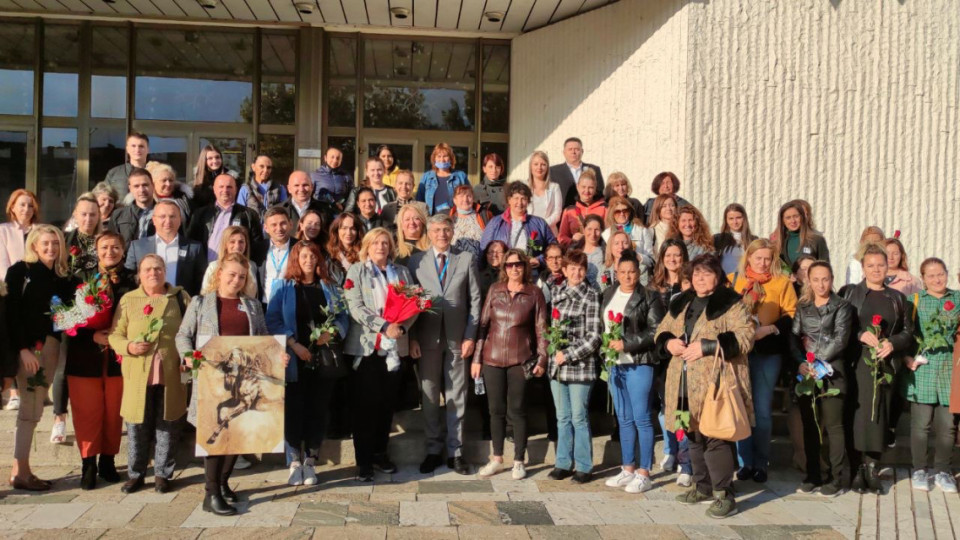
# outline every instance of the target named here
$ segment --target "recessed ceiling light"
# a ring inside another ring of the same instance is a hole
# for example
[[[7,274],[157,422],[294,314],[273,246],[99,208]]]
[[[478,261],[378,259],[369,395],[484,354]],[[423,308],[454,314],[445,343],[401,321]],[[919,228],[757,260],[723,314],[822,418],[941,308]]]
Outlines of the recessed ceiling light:
[[[487,21],[494,23],[501,22],[504,17],[504,13],[497,11],[488,11],[483,14]]]
[[[117,1],[115,0],[103,0],[105,4],[106,3],[109,4],[113,4]]]
[[[198,2],[203,8],[208,9],[215,9],[217,6],[217,1],[215,0],[197,0]]]
[[[394,7],[389,10],[393,16],[398,19],[405,19],[409,17],[410,13],[410,9],[403,7]]]
[[[295,7],[299,13],[304,14],[312,14],[314,10],[314,4],[309,1],[298,1],[294,3]]]

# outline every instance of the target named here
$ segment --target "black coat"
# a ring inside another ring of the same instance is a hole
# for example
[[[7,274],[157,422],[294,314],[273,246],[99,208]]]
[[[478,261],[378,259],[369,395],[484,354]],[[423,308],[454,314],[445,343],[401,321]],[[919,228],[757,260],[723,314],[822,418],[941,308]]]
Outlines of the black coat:
[[[137,205],[130,205],[115,209],[111,215],[108,226],[110,230],[119,234],[124,239],[124,245],[128,246],[132,241],[141,238],[138,213],[142,210]],[[147,236],[155,234],[155,229],[151,219],[149,220],[147,230],[142,236]]]
[[[573,178],[572,173],[566,162],[551,166],[549,172],[551,180],[557,183],[560,189],[564,208],[574,205],[579,195],[576,189],[576,183]],[[592,169],[596,175],[597,179],[596,193],[602,194],[604,187],[603,177],[599,166],[586,163],[581,164],[586,168]]]
[[[181,286],[192,296],[199,294],[202,284],[202,280],[208,264],[207,247],[197,242],[189,240],[182,233],[178,238],[179,245],[176,278],[174,285]],[[132,242],[127,249],[125,267],[135,274],[144,255],[156,253],[156,236],[151,236]]]
[[[312,198],[308,201],[307,210],[313,210],[319,213],[322,218],[321,246],[325,245],[329,232],[329,228],[338,213],[335,206],[331,204],[322,202]],[[290,231],[290,235],[293,236],[297,233],[300,215],[289,197],[287,200],[275,206],[277,206],[285,210],[291,221]]]
[[[799,302],[794,316],[790,338],[790,351],[796,365],[806,362],[806,349],[804,343],[804,337],[810,345],[809,352],[813,352],[818,359],[830,364],[834,371],[833,375],[823,379],[825,388],[837,388],[842,394],[847,391],[845,359],[844,353],[848,346],[855,323],[853,307],[845,300],[832,293],[829,300],[824,306],[818,307],[811,302]]]
[[[104,349],[92,339],[95,331],[85,328],[78,328],[75,336],[69,337],[67,341],[65,374],[69,376],[97,378],[105,375],[111,377],[121,377],[121,366],[116,360],[116,353],[110,348]],[[118,273],[118,283],[111,285],[110,296],[114,304],[114,309],[123,295],[137,287],[134,273],[121,267]],[[75,288],[82,281],[75,277],[70,282],[71,288]]]
[[[58,295],[66,304],[72,304],[74,294],[67,279],[57,276],[55,272],[39,262],[29,263],[20,261],[9,268],[5,279],[8,291],[5,304],[7,329],[11,349],[16,356],[23,349],[33,351],[35,342],[45,341],[47,336],[53,336],[60,340],[60,332],[54,331],[52,318],[49,314],[52,296]]]
[[[192,240],[201,243],[204,247],[208,246],[209,237],[212,233],[218,212],[217,205],[213,203],[196,210],[191,220],[187,235]],[[234,204],[231,210],[231,215],[229,221],[230,226],[239,225],[247,228],[251,245],[255,244],[263,239],[263,227],[257,212],[240,204]]]
[[[658,326],[667,312],[658,292],[638,286],[631,295],[623,311],[623,335],[624,353],[628,354],[636,365],[658,365],[660,360],[656,354],[654,337]],[[601,301],[601,312],[603,317],[607,317],[607,308],[618,288],[610,285],[603,293]]]

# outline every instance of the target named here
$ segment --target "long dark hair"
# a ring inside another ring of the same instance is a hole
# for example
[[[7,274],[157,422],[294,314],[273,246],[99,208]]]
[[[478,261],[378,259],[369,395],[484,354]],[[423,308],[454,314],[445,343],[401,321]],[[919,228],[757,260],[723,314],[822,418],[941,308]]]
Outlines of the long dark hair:
[[[744,206],[738,203],[731,203],[723,210],[723,221],[720,232],[715,238],[715,249],[717,253],[721,253],[738,245],[727,222],[727,215],[731,212],[739,212],[743,217],[743,225],[740,234],[742,235],[738,246],[744,249],[757,237],[751,233],[748,216]]]
[[[679,248],[681,254],[683,265],[689,264],[689,255],[684,242],[680,239],[674,238],[670,238],[662,243],[654,269],[650,286],[659,291],[665,290],[668,286],[669,272],[665,267],[663,261],[666,250],[671,247],[675,247]],[[683,270],[681,266],[679,273],[682,281]]]
[[[787,253],[788,230],[784,224],[784,213],[790,209],[795,209],[799,213],[801,222],[799,230],[800,244],[803,247],[813,248],[819,238],[819,234],[813,229],[810,223],[810,214],[807,208],[804,207],[803,201],[798,200],[794,200],[784,204],[780,209],[778,213],[778,221],[777,228],[780,253]]]

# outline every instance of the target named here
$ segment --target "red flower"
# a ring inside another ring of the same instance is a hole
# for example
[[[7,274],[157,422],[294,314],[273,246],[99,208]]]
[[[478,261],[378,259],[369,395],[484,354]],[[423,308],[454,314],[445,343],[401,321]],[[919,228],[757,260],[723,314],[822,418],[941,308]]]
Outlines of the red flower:
[[[686,438],[686,434],[685,429],[681,428],[675,431],[677,440],[681,442]]]
[[[399,282],[398,280],[397,286],[400,288],[404,288],[406,285],[405,281],[401,280]]]
[[[354,283],[352,280],[348,279],[344,282],[344,287],[343,285],[344,290],[350,290],[354,288]]]
[[[531,240],[536,240],[537,236],[538,236],[538,232],[534,230],[535,231],[531,231],[529,235]]]
[[[192,357],[195,359],[202,359],[203,357],[202,351],[196,350],[194,352],[193,350]]]
[[[603,284],[607,284],[609,282],[609,278],[607,274],[603,274],[601,277],[601,281]]]
[[[806,362],[812,364],[815,360],[815,356],[813,352],[807,352],[806,355]]]
[[[71,246],[69,250],[70,255],[73,256],[78,256],[82,253],[78,246]]]
[[[35,342],[34,349],[35,351],[39,351],[43,349],[43,341],[38,340],[38,341]]]
[[[147,304],[143,309],[143,312],[144,314],[149,316],[153,311],[153,307],[151,305]]]
[[[429,299],[427,299],[424,303],[424,310],[428,310],[432,308],[432,301]]]
[[[608,310],[608,319],[615,322],[616,317],[612,311],[613,310]]]
[[[77,290],[83,289],[85,285],[86,284],[82,283],[77,285]]]
[[[555,320],[559,320],[561,316],[559,311],[557,308],[553,308],[552,313],[552,318]]]
[[[944,309],[947,311],[951,311],[955,308],[955,304],[951,301],[947,300],[944,305]]]
[[[899,230],[895,230],[894,234],[894,238],[899,239],[899,238],[901,235],[901,231]]]
[[[882,322],[883,318],[879,315],[874,315],[872,318],[872,325],[875,326],[879,326]]]
[[[96,299],[93,295],[87,295],[84,300],[87,304],[92,305],[95,303]]]
[[[122,364],[122,362],[123,358],[121,354],[117,354],[116,356],[116,360],[118,364]]]
[[[616,316],[614,323],[621,324],[623,320],[623,315],[622,313],[618,313]]]

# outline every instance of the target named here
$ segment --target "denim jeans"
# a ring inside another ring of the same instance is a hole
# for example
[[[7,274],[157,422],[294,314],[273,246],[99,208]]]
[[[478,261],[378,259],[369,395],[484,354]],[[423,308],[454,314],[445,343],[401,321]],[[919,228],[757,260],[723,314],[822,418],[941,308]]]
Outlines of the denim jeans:
[[[692,474],[692,466],[690,460],[687,437],[682,441],[678,441],[674,431],[667,430],[665,417],[662,405],[657,417],[663,434],[664,442],[663,451],[665,455],[671,455],[675,456],[676,462],[679,467],[681,473]]]
[[[588,473],[592,471],[593,462],[592,449],[592,438],[588,415],[588,404],[593,382],[581,383],[563,383],[551,379],[550,386],[556,408],[558,435],[556,446],[556,468],[572,471],[575,463],[577,472]]]
[[[782,358],[779,354],[762,354],[750,353],[748,357],[755,418],[755,426],[752,430],[751,436],[737,443],[737,448],[740,466],[767,471],[768,467],[772,432],[772,403],[775,386],[779,377]]]
[[[650,408],[655,372],[654,366],[646,365],[615,365],[611,371],[610,385],[619,424],[622,464],[626,466],[635,466],[648,471],[652,469],[654,449],[654,434],[652,416]],[[639,445],[639,459],[636,451]]]

